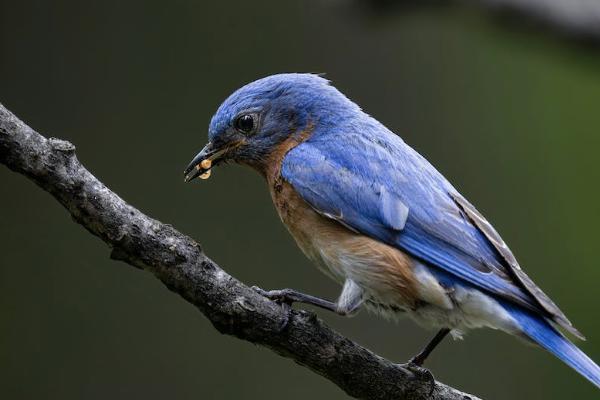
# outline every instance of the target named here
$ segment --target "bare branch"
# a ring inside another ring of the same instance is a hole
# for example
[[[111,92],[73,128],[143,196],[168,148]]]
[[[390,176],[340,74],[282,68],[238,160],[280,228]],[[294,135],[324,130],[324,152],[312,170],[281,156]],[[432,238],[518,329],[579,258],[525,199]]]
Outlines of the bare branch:
[[[168,225],[148,217],[127,203],[110,190],[81,165],[75,155],[75,148],[71,143],[54,138],[46,139],[27,126],[0,104],[0,162],[12,170],[24,175],[55,197],[69,212],[73,219],[112,248],[111,257],[151,272],[169,288],[197,307],[219,331],[269,348],[282,356],[287,357],[332,381],[351,396],[364,399],[478,399],[438,382],[434,386],[423,376],[378,356],[334,331],[327,326],[312,313],[304,311],[285,312],[282,307],[268,300],[226,273],[204,254],[196,242]]]

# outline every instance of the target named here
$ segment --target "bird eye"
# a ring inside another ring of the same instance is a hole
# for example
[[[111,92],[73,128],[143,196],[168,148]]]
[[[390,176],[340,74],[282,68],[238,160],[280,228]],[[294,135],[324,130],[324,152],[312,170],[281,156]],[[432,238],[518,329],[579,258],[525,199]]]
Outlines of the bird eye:
[[[255,127],[255,117],[251,114],[244,114],[237,118],[235,122],[235,128],[239,131],[247,134],[251,132],[252,132]]]

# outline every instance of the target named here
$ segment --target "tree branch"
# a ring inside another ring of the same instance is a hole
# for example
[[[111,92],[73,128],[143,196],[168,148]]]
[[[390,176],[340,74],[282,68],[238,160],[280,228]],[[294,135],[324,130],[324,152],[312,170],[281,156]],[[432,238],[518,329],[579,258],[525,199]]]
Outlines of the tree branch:
[[[425,377],[376,355],[334,331],[310,312],[292,310],[288,313],[275,303],[263,297],[228,274],[206,256],[196,242],[173,228],[149,217],[125,202],[85,169],[75,156],[75,148],[71,143],[54,138],[46,139],[22,122],[0,104],[0,162],[12,170],[24,175],[55,197],[69,212],[74,220],[111,247],[111,258],[151,272],[169,288],[197,307],[212,323],[218,331],[264,346],[285,357],[290,358],[333,382],[351,396],[364,399],[478,399],[436,381],[431,396],[432,385]]]

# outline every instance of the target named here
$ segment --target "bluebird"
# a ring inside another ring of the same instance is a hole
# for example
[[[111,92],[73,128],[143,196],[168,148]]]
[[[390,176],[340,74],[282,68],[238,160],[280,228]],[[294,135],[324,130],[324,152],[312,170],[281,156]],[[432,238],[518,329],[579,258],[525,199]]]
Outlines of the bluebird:
[[[340,297],[334,302],[289,289],[266,291],[256,288],[264,295],[283,304],[306,303],[346,316],[352,315],[363,307],[385,316],[407,315],[423,326],[440,330],[410,363],[419,367],[448,333],[458,337],[466,330],[483,327],[498,329],[536,344],[552,353],[595,385],[600,388],[600,368],[562,333],[559,328],[580,339],[585,339],[557,306],[524,272],[511,251],[493,227],[430,163],[385,126],[365,112],[318,74],[274,74],[241,87],[222,103],[210,122],[207,144],[193,159],[185,171],[186,182],[199,176],[207,179],[213,166],[229,161],[249,166],[265,178],[277,212],[303,253],[326,274],[342,285]]]

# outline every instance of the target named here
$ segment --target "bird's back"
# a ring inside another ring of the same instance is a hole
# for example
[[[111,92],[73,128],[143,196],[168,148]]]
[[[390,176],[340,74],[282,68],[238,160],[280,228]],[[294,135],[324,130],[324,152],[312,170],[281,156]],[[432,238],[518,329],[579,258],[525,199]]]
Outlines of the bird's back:
[[[282,175],[314,209],[371,238],[395,247],[469,285],[501,298],[509,300],[552,319],[574,333],[578,333],[558,308],[522,271],[506,245],[492,227],[427,160],[377,121],[362,113],[322,132],[318,128],[302,143],[288,152],[283,160]]]

